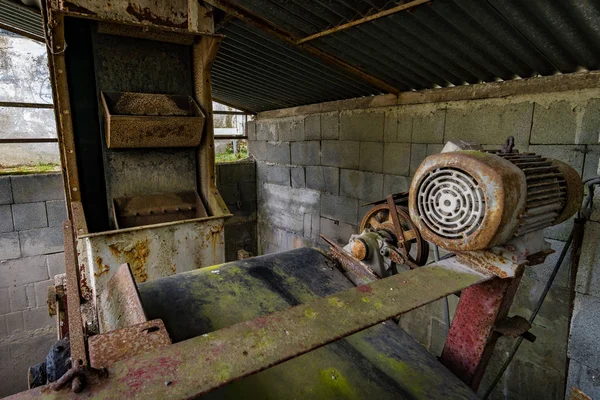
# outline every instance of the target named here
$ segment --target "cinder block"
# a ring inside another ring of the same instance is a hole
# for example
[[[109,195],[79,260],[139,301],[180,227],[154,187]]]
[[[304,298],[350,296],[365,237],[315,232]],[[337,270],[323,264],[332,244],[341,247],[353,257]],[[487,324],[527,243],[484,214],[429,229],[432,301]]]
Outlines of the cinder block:
[[[413,125],[414,122],[412,114],[405,112],[398,112],[398,122],[397,137],[396,141],[403,143],[410,143],[412,139]]]
[[[576,139],[576,143],[581,144],[598,144],[600,141],[600,99],[590,99],[584,107],[581,126],[581,129],[578,133]]]
[[[11,205],[5,204],[7,205],[0,205],[0,233],[4,233],[11,232],[14,230],[12,214]]]
[[[502,145],[508,136],[514,136],[516,146],[520,151],[525,151],[529,142],[533,109],[533,104],[527,102],[518,104],[496,105],[483,105],[478,108],[468,107],[461,103],[459,107],[447,109],[446,116],[444,142],[461,140],[483,144],[491,144]],[[414,141],[418,140],[417,134],[413,134]]]
[[[240,194],[239,187],[237,183],[232,183],[228,184],[219,186],[219,191],[223,199],[227,205],[234,204],[240,200]]]
[[[257,160],[267,161],[268,162],[282,164],[290,164],[290,142],[265,142],[264,149],[264,153],[257,156]],[[258,146],[260,147],[254,149],[254,151],[259,151],[263,150],[262,146]]]
[[[340,171],[340,196],[353,197],[370,201],[379,200],[383,198],[383,174],[352,170],[342,169]]]
[[[427,146],[424,144],[413,143],[415,144],[411,144],[410,168],[410,176],[413,176],[416,171],[420,165],[427,155]]]
[[[384,142],[360,142],[360,154],[359,169],[363,171],[378,172],[382,172],[383,160],[384,162],[383,154]]]
[[[357,169],[359,166],[359,150],[360,152],[359,142],[355,141],[327,141],[325,140],[321,142],[321,164],[323,165],[344,168]]]
[[[319,224],[320,226],[320,216],[317,214],[310,214],[306,213],[308,214],[304,214],[304,238],[316,239],[318,238],[320,229]]]
[[[557,159],[571,165],[574,169],[580,173],[583,171],[584,156],[583,151],[583,146],[567,145],[529,145],[529,151],[545,157]]]
[[[43,307],[47,305],[48,293],[48,287],[53,286],[54,284],[54,278],[44,281],[34,283],[35,293],[35,301],[37,307]]]
[[[312,140],[321,140],[321,115],[317,114],[311,115],[306,117],[305,122],[305,140],[309,141]]]
[[[388,175],[384,175],[383,194],[385,196],[392,194],[403,192],[408,192],[410,185],[410,179],[404,176]]]
[[[585,156],[582,179],[585,180],[589,179],[598,175],[598,168],[600,161],[600,145],[588,145],[587,148],[588,152]]]
[[[594,369],[600,369],[600,352],[598,352],[598,343],[600,343],[600,297],[578,294],[576,297],[571,328],[568,352],[570,357]]]
[[[432,112],[433,113],[415,115],[413,118],[412,135],[412,140],[421,143],[443,143],[445,120],[446,109],[439,109]]]
[[[33,203],[12,204],[12,208],[13,218],[15,230],[25,230],[37,228],[43,228],[48,226],[48,221],[45,202],[37,202]]]
[[[252,181],[253,182],[242,182],[238,183],[238,189],[240,194],[240,198],[242,202],[248,202],[257,200],[257,193],[256,182]]]
[[[325,193],[321,195],[321,216],[347,223],[353,225],[357,225],[357,221],[358,199],[340,196],[336,196]]]
[[[49,279],[48,272],[46,265],[46,258],[43,256],[36,256],[34,257],[26,257],[7,261],[0,264],[0,287],[17,286]]]
[[[256,139],[259,141],[277,141],[278,137],[277,124],[275,120],[256,120]]]
[[[2,338],[8,335],[8,333],[6,323],[6,319],[5,315],[0,315],[0,338]],[[6,359],[9,358],[5,355],[2,355],[2,348],[0,348],[0,358]],[[0,393],[1,396],[3,394],[1,393]],[[8,349],[6,349],[7,351],[8,353]]]
[[[9,233],[0,234],[0,260],[6,260],[19,258],[21,256],[21,252],[19,242],[19,237],[18,232],[13,232]]]
[[[443,150],[444,144],[427,144],[426,151],[427,156],[429,156],[435,154],[439,154]]]
[[[9,288],[7,287],[0,287],[0,315],[8,314],[10,312],[9,293]]]
[[[6,315],[6,321],[8,334],[10,335],[23,330],[24,328],[23,311],[18,312],[10,313]]]
[[[353,141],[383,141],[384,121],[385,116],[383,111],[358,111],[352,110],[343,112],[340,115],[340,140]]]
[[[387,174],[400,175],[408,175],[411,161],[411,145],[408,143],[386,143],[384,147],[383,164],[383,172]]]
[[[589,367],[575,360],[571,360],[569,364],[568,379],[566,387],[567,389],[566,393],[560,395],[564,395],[564,398],[569,398],[572,388],[577,388],[591,398],[596,399],[600,398],[600,386],[598,383],[600,379],[600,371],[597,369]]]
[[[306,166],[306,187],[321,192],[337,195],[339,194],[339,168],[323,166]]]
[[[239,183],[237,182],[255,181],[255,161],[251,158],[230,162],[216,163],[218,179],[218,184]],[[253,144],[258,142],[248,142]],[[262,143],[266,145],[266,142],[259,142]],[[262,153],[264,155],[264,148]]]
[[[397,142],[398,130],[398,114],[396,110],[389,110],[385,112],[384,127],[384,142]]]
[[[64,200],[65,196],[63,188],[62,175],[58,173],[53,173],[49,174],[42,174],[22,175],[12,176],[11,179],[14,203],[29,203],[53,200]]]
[[[53,318],[49,316],[47,307],[41,307],[23,311],[24,327],[26,331],[34,330],[52,326],[55,322]]]
[[[548,228],[544,229],[544,234],[546,238],[562,241],[566,241],[573,227],[575,216],[565,221],[560,224],[552,226]]]
[[[248,140],[250,141],[257,140],[256,120],[250,120],[248,121],[247,122],[247,132]]]
[[[48,271],[48,275],[51,280],[57,275],[65,273],[65,263],[64,252],[59,252],[61,253],[50,254],[46,256],[46,263]]]
[[[320,141],[305,141],[303,142],[293,142],[291,145],[291,163],[295,165],[320,165]]]
[[[531,134],[531,144],[575,144],[577,129],[577,111],[570,101],[557,101],[545,106],[539,103],[535,103],[535,110],[533,114],[533,122]]]
[[[33,229],[19,232],[19,238],[21,245],[21,252],[23,256],[32,256],[44,254],[51,254],[63,251],[64,242],[63,241],[63,231],[61,227],[46,227],[48,228]]]
[[[578,292],[600,297],[600,268],[598,268],[598,260],[600,260],[600,246],[597,245],[600,243],[600,223],[591,221],[587,221],[582,246],[578,273],[576,287]]]
[[[430,345],[429,349],[430,353],[437,357],[441,355],[445,343],[447,332],[445,323],[435,318],[431,318],[431,324],[430,333],[431,331]]]
[[[272,165],[260,162],[257,162],[257,174],[258,182],[262,184],[264,182],[276,184],[286,186],[291,186],[290,175],[290,167],[276,165]]]
[[[291,178],[292,188],[304,188],[306,187],[306,183],[305,172],[304,167],[292,167],[291,170]]]
[[[276,119],[276,128],[278,132],[278,140],[283,141],[305,141],[304,117],[292,117],[290,118]]]
[[[304,228],[304,214],[318,214],[320,206],[320,193],[314,191],[302,189],[297,189],[269,184],[265,184],[264,200],[258,203],[258,221],[262,224],[277,228],[297,234],[302,235]],[[282,244],[271,240],[271,242],[285,248]]]
[[[338,111],[333,113],[321,114],[321,135],[323,140],[337,140],[339,137],[339,115]]]
[[[266,160],[266,141],[248,141],[248,151],[249,153],[255,160],[264,161]]]
[[[13,196],[12,191],[11,180],[9,176],[0,176],[0,204],[9,204],[13,203]]]
[[[546,257],[544,264],[536,265],[526,269],[525,273],[534,280],[544,286],[548,281],[553,270],[564,247],[565,242],[551,239],[547,239],[551,246],[551,247],[555,252]],[[568,282],[571,257],[571,247],[567,252],[566,256],[554,280],[553,287],[568,288],[569,283]]]
[[[358,233],[358,226],[352,225],[339,221],[321,217],[320,220],[320,233],[329,239],[341,245],[347,244],[349,240],[351,235]]]
[[[35,298],[35,293],[34,284],[26,284],[28,285],[10,286],[9,289],[9,297],[11,313],[12,312],[22,311],[27,309],[36,307]]]

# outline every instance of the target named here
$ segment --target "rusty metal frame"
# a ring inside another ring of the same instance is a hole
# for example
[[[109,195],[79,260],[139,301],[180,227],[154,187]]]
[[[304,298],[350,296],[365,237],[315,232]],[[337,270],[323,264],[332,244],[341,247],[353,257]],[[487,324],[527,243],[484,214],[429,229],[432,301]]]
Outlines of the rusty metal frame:
[[[270,22],[246,9],[226,0],[204,0],[204,2],[222,10],[245,22],[255,26],[274,35],[279,39],[289,44],[300,47],[308,53],[351,74],[376,87],[382,91],[396,95],[400,94],[400,90],[392,85],[374,76],[369,74],[339,58],[334,56],[307,43],[296,43],[301,39],[291,33],[276,26]]]
[[[75,242],[75,235],[73,231],[73,227],[70,221],[65,221],[63,225],[66,280],[67,311],[71,352],[71,357],[74,365],[88,365],[88,361],[86,339],[84,334],[82,317],[80,309],[81,303],[81,298],[79,284],[79,278],[77,256],[77,252]]]
[[[478,389],[492,354],[497,341],[502,334],[496,330],[496,325],[507,317],[510,308],[521,280],[523,270],[521,269],[514,278],[501,279],[497,278],[471,287],[462,291],[457,309],[454,316],[440,360],[446,367],[475,391]]]
[[[121,361],[108,369],[108,378],[98,382],[81,394],[98,399],[119,398],[159,398],[180,399],[195,398],[233,381],[261,371],[424,305],[492,278],[464,267],[450,258],[438,263],[405,272],[278,312],[194,338]],[[70,399],[79,396],[65,389],[55,392],[45,388],[37,388],[18,394],[14,398],[25,399],[37,397]]]
[[[401,11],[406,11],[423,4],[429,3],[433,0],[415,0],[401,4],[391,8],[377,12],[359,19],[354,20],[349,22],[305,37],[297,41],[296,44],[301,44],[316,39],[333,34],[333,33],[345,30],[349,28],[363,24],[380,18],[388,16]]]

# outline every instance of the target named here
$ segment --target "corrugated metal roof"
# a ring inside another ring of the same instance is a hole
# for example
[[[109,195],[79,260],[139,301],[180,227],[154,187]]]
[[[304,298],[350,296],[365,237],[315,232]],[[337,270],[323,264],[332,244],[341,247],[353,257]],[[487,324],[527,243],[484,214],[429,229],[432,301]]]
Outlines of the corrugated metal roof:
[[[292,106],[378,94],[379,90],[327,64],[315,57],[307,54],[291,45],[282,42],[273,36],[240,21],[232,21],[223,32],[226,36],[222,43],[212,70],[213,98],[246,110],[255,112]]]
[[[0,0],[0,27],[8,30],[22,34],[37,40],[43,41],[44,39],[43,25],[40,13],[27,6],[8,0]]]
[[[433,0],[428,3],[310,41],[310,45],[330,54],[403,91],[575,72],[583,69],[596,70],[600,68],[600,0]],[[234,18],[218,31],[226,35],[213,68],[214,99],[254,112],[321,102],[380,94],[381,90],[360,78],[266,32]],[[228,0],[299,38],[304,37],[409,1],[365,0]],[[0,0],[0,22],[37,37],[43,37],[41,18],[38,14],[9,0]]]
[[[316,47],[349,63],[401,90],[415,90],[573,72],[583,69],[596,70],[600,67],[600,0],[433,0],[428,3],[341,31],[309,42]],[[228,0],[296,36],[301,38],[401,3],[380,0]],[[282,97],[276,92],[262,94],[263,100],[249,96],[240,99],[236,104],[255,111],[276,108],[279,101],[285,99],[285,106],[305,104],[333,99],[319,93],[331,93],[328,86],[319,85],[314,91],[306,84],[305,77],[284,76],[292,87],[301,86],[312,95],[305,97],[288,93]],[[229,63],[228,73],[236,73],[244,79],[235,81],[238,92],[252,94],[255,80],[278,84],[282,79],[286,68],[261,70],[261,75],[244,72],[242,63]],[[275,68],[279,57],[273,50],[282,43],[273,40],[272,45],[253,57],[246,58],[246,62],[260,64],[262,54],[272,55]],[[228,36],[225,45],[247,27],[238,21],[220,31]],[[253,54],[253,46],[231,49],[227,60],[236,59],[238,52]],[[367,94],[359,91],[349,91],[353,97]],[[326,64],[319,62],[324,69]]]

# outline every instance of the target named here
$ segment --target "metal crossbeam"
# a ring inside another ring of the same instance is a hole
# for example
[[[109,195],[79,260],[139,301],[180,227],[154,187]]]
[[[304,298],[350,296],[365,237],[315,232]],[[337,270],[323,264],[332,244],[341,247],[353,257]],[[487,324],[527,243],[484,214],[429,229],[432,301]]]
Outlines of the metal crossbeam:
[[[415,0],[410,2],[398,5],[389,9],[378,12],[356,20],[313,34],[299,40],[295,43],[300,44],[319,38],[356,26],[402,11],[408,10],[422,4],[431,2],[433,0]]]
[[[119,362],[109,369],[109,378],[91,386],[82,395],[101,399],[116,398],[168,398],[172,400],[194,398],[246,376],[256,373],[402,314],[478,283],[489,280],[492,276],[487,276],[461,266],[453,258],[432,265],[405,272],[294,307],[191,339]],[[46,388],[37,388],[17,395],[22,399],[38,396],[45,398],[74,398],[78,396],[67,389],[54,393]]]

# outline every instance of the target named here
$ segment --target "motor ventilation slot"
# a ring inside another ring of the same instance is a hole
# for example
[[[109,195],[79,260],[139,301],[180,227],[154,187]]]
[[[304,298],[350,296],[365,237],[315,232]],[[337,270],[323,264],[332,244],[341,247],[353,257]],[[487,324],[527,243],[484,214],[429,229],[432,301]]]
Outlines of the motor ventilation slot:
[[[480,227],[484,219],[485,213],[485,199],[483,191],[476,180],[468,174],[460,170],[449,168],[439,168],[429,173],[419,186],[417,203],[420,216],[429,229],[442,237],[450,239],[459,239],[468,237]]]

